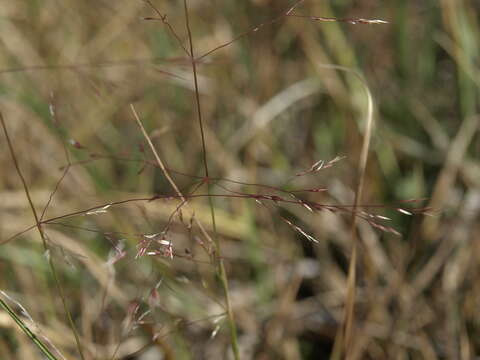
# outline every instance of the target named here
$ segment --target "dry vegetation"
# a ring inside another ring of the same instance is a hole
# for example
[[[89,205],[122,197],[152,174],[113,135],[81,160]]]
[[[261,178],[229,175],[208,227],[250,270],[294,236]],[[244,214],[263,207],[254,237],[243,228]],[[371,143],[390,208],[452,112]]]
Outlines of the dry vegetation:
[[[443,1],[283,1],[263,0],[210,2],[184,1],[138,0],[18,0],[0,2],[0,110],[3,116],[0,149],[0,359],[190,359],[473,359],[480,350],[479,308],[480,172],[479,105],[480,62],[478,4],[475,0]]]

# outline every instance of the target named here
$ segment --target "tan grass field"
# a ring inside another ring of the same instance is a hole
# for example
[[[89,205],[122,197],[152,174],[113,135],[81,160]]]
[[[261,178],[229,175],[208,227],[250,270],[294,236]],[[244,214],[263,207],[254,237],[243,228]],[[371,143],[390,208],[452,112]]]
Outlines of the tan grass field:
[[[157,359],[476,359],[480,351],[480,316],[480,168],[479,105],[480,63],[478,5],[476,1],[280,1],[42,0],[0,1],[0,229],[0,359],[152,360]]]

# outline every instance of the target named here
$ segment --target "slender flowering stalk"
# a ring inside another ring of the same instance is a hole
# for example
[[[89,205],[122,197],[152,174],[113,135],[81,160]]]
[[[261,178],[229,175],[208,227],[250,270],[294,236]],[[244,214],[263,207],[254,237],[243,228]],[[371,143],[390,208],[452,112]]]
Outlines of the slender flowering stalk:
[[[46,255],[50,253],[47,237],[42,227],[41,219],[38,215],[32,200],[26,180],[20,168],[6,125],[3,115],[0,111],[0,122],[2,126],[12,160],[14,164],[17,173],[22,183],[24,190],[26,196],[36,223],[35,227],[36,227],[40,235],[43,245]],[[57,270],[52,258],[52,256],[48,256],[47,259],[57,290],[62,302],[69,324],[71,330],[75,338],[78,351],[81,358],[83,360],[85,359],[83,353],[82,345],[71,314],[68,308],[65,295],[59,279]]]

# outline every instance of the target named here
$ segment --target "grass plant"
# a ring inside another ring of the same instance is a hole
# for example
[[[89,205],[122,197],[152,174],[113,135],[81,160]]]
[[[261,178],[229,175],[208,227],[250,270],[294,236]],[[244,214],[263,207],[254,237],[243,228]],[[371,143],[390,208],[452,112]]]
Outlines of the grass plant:
[[[478,191],[478,48],[474,40],[480,28],[471,14],[478,8],[471,0],[454,7],[446,2],[410,5],[397,1],[387,4],[269,1],[206,3],[186,0],[176,3],[147,0],[90,3],[25,0],[1,5],[0,120],[3,131],[0,192],[1,291],[0,352],[2,359],[137,359],[374,359],[397,358],[428,359],[469,359],[479,350],[476,300]]]

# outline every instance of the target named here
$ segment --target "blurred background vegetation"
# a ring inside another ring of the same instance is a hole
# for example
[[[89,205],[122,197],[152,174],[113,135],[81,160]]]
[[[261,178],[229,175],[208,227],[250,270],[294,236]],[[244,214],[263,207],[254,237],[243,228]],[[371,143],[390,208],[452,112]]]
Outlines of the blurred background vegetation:
[[[480,247],[480,191],[479,84],[480,80],[479,21],[480,2],[474,0],[442,1],[306,0],[294,13],[324,17],[384,19],[390,24],[371,25],[316,21],[306,18],[289,17],[264,26],[204,58],[197,66],[210,176],[291,189],[328,188],[326,192],[298,194],[300,198],[324,204],[352,204],[358,176],[358,159],[363,139],[367,98],[362,84],[354,73],[325,65],[338,65],[357,71],[366,80],[375,100],[375,126],[362,203],[385,205],[368,211],[393,219],[386,223],[403,235],[397,236],[360,221],[357,227],[360,239],[354,359],[472,359],[480,350]],[[193,87],[192,69],[184,52],[163,22],[143,20],[158,15],[145,1],[16,0],[0,2],[0,105],[21,167],[39,214],[59,183],[43,219],[49,219],[120,200],[175,194],[154,160],[128,106],[133,103],[158,152],[169,168],[177,185],[187,193],[205,175]],[[132,202],[108,208],[105,213],[84,213],[44,224],[53,259],[87,359],[228,359],[230,341],[221,290],[207,252],[208,244],[189,212],[175,213],[179,199]],[[226,264],[242,359],[328,359],[342,321],[350,247],[349,216],[328,211],[310,212],[303,206],[220,196],[214,199],[218,235]],[[2,133],[0,144],[0,289],[12,298],[8,302],[41,338],[57,347],[69,360],[79,356],[37,231],[11,237],[35,223]],[[283,13],[294,3],[285,0],[213,1],[188,1],[195,52],[198,56]],[[41,355],[5,312],[0,312],[0,353],[2,359],[38,359]],[[187,47],[183,2],[152,0]],[[146,235],[162,233],[175,251],[173,258],[161,251],[155,256],[136,256]],[[408,216],[395,210],[403,200],[423,199],[432,216]],[[202,197],[189,202],[195,218],[212,232],[208,200]],[[222,181],[217,184],[240,193],[278,194],[272,190]],[[330,168],[303,176],[295,176],[321,159],[328,161],[338,156],[347,157]],[[316,245],[281,219],[287,219],[319,241]],[[213,194],[232,195],[223,188],[213,185]],[[71,164],[63,180],[59,181],[70,159]],[[196,192],[206,194],[205,185]]]

